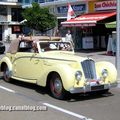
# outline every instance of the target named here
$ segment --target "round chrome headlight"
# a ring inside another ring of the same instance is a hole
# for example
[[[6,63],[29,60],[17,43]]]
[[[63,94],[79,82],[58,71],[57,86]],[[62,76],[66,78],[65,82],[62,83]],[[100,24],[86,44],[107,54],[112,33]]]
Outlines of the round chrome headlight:
[[[102,75],[105,79],[108,75],[108,73],[107,69],[103,69],[102,71]]]
[[[77,81],[80,81],[82,77],[82,72],[81,71],[77,71],[75,74],[75,77]]]

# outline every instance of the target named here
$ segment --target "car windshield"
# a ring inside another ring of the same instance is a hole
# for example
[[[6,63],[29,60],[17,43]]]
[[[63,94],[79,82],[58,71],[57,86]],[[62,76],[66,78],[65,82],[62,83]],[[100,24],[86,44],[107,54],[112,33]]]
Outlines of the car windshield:
[[[40,42],[40,47],[42,52],[51,51],[56,51],[54,50],[61,51],[73,51],[73,47],[72,47],[71,43],[67,42]]]

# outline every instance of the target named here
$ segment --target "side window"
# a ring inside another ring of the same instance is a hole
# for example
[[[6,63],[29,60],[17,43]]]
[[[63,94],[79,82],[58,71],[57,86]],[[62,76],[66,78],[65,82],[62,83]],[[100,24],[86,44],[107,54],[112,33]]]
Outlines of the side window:
[[[31,52],[32,46],[32,42],[22,41],[21,41],[19,45],[18,53],[19,52]]]
[[[26,44],[23,40],[22,42],[20,42],[19,48],[26,48]]]
[[[33,42],[32,45],[32,52],[37,53],[38,53],[37,43],[35,42]]]

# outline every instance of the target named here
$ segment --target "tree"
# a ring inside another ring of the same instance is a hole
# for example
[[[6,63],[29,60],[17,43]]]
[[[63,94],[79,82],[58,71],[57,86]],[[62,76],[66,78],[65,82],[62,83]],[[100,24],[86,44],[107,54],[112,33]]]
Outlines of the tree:
[[[46,7],[39,7],[41,6],[37,3],[33,2],[32,5],[32,7],[26,8],[25,9],[22,13],[23,18],[27,20],[25,23],[25,25],[31,28],[32,29],[34,29],[41,32],[42,33],[43,33],[55,27],[56,26],[56,22],[57,20],[56,16],[55,16],[48,11],[50,10]]]

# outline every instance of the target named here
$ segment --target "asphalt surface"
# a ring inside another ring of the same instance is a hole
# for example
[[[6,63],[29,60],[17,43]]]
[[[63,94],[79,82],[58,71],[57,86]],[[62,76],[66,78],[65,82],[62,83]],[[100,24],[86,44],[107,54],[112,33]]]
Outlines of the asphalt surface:
[[[23,119],[30,120],[40,120],[38,119],[45,120],[57,120],[91,120],[89,119],[96,120],[119,120],[120,99],[120,90],[119,85],[117,88],[111,89],[109,93],[101,95],[73,95],[70,97],[72,98],[65,101],[57,100],[53,98],[48,94],[49,92],[45,89],[41,87],[31,84],[15,81],[11,82],[13,83],[8,83],[4,82],[1,78],[0,83],[0,105],[19,106],[27,105],[32,106],[42,106],[46,105],[47,109],[46,111],[35,111],[37,112],[29,111],[10,111],[12,112],[4,111],[0,111],[0,119],[3,120],[8,120],[6,119],[13,120],[19,120]],[[90,118],[88,119],[82,119],[83,117],[88,118]]]
[[[3,106],[31,106],[39,106],[44,107],[45,105],[47,109],[43,111],[34,111],[30,110],[26,111],[10,111],[12,112],[6,111],[0,111],[0,119],[3,120],[19,120],[23,119],[28,120],[119,120],[120,108],[120,84],[115,88],[110,90],[109,93],[101,95],[96,94],[90,95],[89,94],[85,95],[71,95],[70,99],[64,101],[62,100],[57,100],[53,98],[49,95],[49,91],[46,89],[42,87],[35,85],[27,83],[20,82],[15,80],[11,83],[4,82],[1,76],[0,81],[0,109],[2,105]],[[92,58],[96,61],[100,61],[102,60],[109,61],[115,64],[115,57],[113,56],[107,56],[105,55],[105,51],[101,52],[90,52],[84,53],[86,52],[79,52],[75,54],[82,56],[87,56]],[[4,55],[0,55],[0,59],[2,56]],[[9,46],[8,44],[7,47]]]

